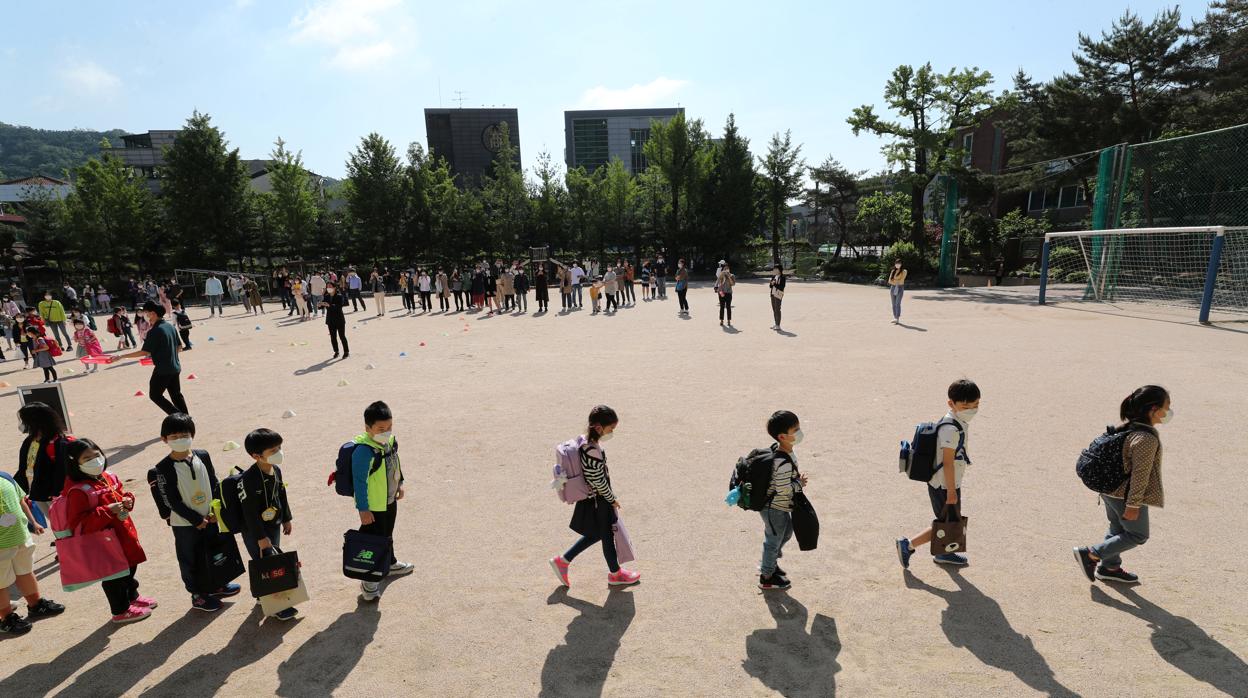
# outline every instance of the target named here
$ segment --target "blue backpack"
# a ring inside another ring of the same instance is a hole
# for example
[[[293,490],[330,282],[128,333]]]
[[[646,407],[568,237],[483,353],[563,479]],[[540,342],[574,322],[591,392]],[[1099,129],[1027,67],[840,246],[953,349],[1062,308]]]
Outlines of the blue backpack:
[[[917,426],[911,441],[901,441],[899,461],[899,471],[905,473],[911,480],[929,482],[934,475],[942,469],[943,463],[938,446],[938,432],[940,427],[947,424],[955,427],[958,432],[958,444],[956,450],[957,455],[964,456],[965,434],[961,424],[953,419],[943,418],[936,422],[925,422]]]
[[[348,497],[355,497],[352,467],[353,455],[357,447],[372,448],[362,444],[358,444],[352,440],[340,446],[336,460],[334,472],[329,476],[328,483],[334,486],[337,494]],[[382,465],[385,457],[397,451],[397,441],[394,448],[390,451],[379,453],[375,451],[369,473],[371,475]]]

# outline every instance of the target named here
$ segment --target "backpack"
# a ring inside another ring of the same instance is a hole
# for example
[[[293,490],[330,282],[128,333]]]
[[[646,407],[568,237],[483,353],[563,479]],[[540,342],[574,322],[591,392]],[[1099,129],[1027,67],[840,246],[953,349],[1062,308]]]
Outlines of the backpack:
[[[246,528],[242,511],[242,504],[246,497],[243,479],[243,470],[236,466],[233,473],[219,482],[219,497],[220,505],[218,515],[218,530],[223,533],[240,533]]]
[[[911,441],[901,441],[899,461],[899,472],[905,473],[912,481],[929,482],[933,476],[943,468],[943,460],[940,456],[938,444],[938,433],[941,426],[948,424],[954,426],[958,432],[958,443],[955,453],[963,450],[965,442],[965,433],[962,425],[953,419],[943,418],[936,422],[925,422],[917,426]]]
[[[152,497],[155,502],[159,515],[169,524],[170,517],[172,512],[160,494],[157,479],[158,473],[157,468],[153,467],[147,471],[147,480]]]
[[[53,499],[49,508],[48,517],[49,525],[55,538],[59,539],[69,537],[73,534],[70,525],[67,509],[68,505],[65,495],[58,495]],[[90,509],[95,509],[99,504],[97,491],[90,484],[84,483],[74,487],[86,493],[88,497],[88,505]]]
[[[1098,436],[1081,453],[1077,460],[1075,470],[1084,485],[1096,493],[1107,494],[1113,492],[1130,478],[1124,466],[1124,449],[1127,436],[1135,429],[1127,428],[1120,429],[1110,425],[1105,433]]]
[[[355,494],[352,470],[353,455],[357,447],[372,448],[352,441],[342,443],[339,449],[335,464],[335,471],[329,475],[327,484],[334,486],[337,494],[353,498]],[[396,441],[393,449],[387,452],[377,453],[375,449],[373,460],[369,473],[370,475],[376,471],[384,461],[384,458],[396,452],[398,447]]]
[[[551,484],[560,500],[568,504],[573,504],[589,497],[591,490],[584,476],[580,461],[580,449],[588,442],[582,434],[574,439],[555,445],[556,462],[553,471],[554,479]]]
[[[48,348],[49,357],[58,357],[62,355],[63,351],[56,339],[50,337],[44,338]]]
[[[772,446],[767,448],[755,449],[745,456],[739,458],[733,470],[729,483],[730,501],[735,501],[736,505],[744,510],[761,511],[767,508],[775,493],[768,494],[774,473],[774,460],[778,455],[792,464],[790,456]],[[734,490],[737,496],[733,499]]]
[[[107,329],[109,333],[115,336],[121,336],[123,333],[119,326],[117,316],[111,316],[107,322]]]

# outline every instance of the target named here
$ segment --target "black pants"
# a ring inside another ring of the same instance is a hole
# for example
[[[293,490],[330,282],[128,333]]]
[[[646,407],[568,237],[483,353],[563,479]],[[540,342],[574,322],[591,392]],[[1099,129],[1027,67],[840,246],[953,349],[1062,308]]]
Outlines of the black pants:
[[[628,302],[635,303],[636,298],[635,293],[634,282],[630,280],[625,282],[623,294]]]
[[[687,300],[687,287],[685,288],[678,288],[676,292],[677,292],[680,310],[687,312],[689,308]]]
[[[110,611],[113,616],[121,615],[127,611],[131,604],[138,596],[138,583],[135,578],[137,567],[131,566],[127,576],[100,582],[109,604]]]
[[[182,581],[187,592],[193,595],[205,595],[217,590],[212,587],[211,580],[200,561],[205,558],[211,536],[219,535],[215,525],[211,525],[199,530],[194,526],[172,526],[175,542],[175,551]]]
[[[367,309],[365,302],[361,295],[360,289],[348,289],[348,296],[352,304],[353,312],[357,311],[357,301],[359,306],[358,309],[368,310]]]
[[[539,297],[537,300],[538,312],[548,312],[549,303],[548,299],[543,299]]]
[[[328,327],[331,343],[331,347],[336,355],[339,350],[338,342],[341,338],[342,348],[344,355],[349,355],[349,347],[345,333],[345,325],[329,325]]]
[[[527,291],[522,292],[517,292],[515,295],[517,309],[521,310],[523,312],[527,312]]]
[[[618,305],[615,293],[610,293],[606,294],[606,303],[605,307],[607,312],[611,312],[614,310],[618,310]]]
[[[456,311],[463,311],[463,291],[453,291],[455,301]]]
[[[432,309],[431,296],[431,292],[427,291],[421,291],[420,294],[421,302],[421,306],[422,310],[426,311],[430,311]]]
[[[440,310],[445,312],[449,311],[450,299],[444,294],[440,293],[438,296]]]
[[[395,564],[397,559],[394,553],[393,532],[397,515],[397,501],[389,504],[385,512],[373,511],[374,522],[360,527],[359,532],[386,537],[392,539],[391,552],[391,565]]]
[[[725,313],[726,311],[728,324],[731,325],[732,319],[732,293],[720,295],[719,312],[719,319],[722,324],[725,319]]]
[[[178,330],[182,341],[183,349],[191,349],[192,345],[189,338],[190,336],[190,328],[181,328]]]
[[[159,374],[153,371],[149,383],[149,399],[168,414],[179,412],[190,414],[180,388],[180,374]],[[168,399],[163,395],[167,390],[169,395]]]
[[[771,298],[771,304],[775,321],[775,324],[778,328],[781,324],[781,310],[782,300],[777,298],[773,295]]]
[[[415,310],[415,297],[413,293],[406,291],[402,294],[404,310],[413,311]]]
[[[563,556],[564,560],[570,562],[582,552],[597,542],[601,542],[603,554],[610,572],[615,573],[619,571],[618,554],[615,546],[614,535],[603,535],[598,533],[582,536]]]
[[[58,380],[58,376],[54,367],[43,367],[44,382],[49,382]]]

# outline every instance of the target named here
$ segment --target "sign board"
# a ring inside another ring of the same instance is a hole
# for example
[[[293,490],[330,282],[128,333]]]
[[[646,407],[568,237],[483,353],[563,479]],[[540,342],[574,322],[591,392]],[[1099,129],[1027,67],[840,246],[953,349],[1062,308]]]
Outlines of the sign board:
[[[22,406],[34,402],[41,402],[48,405],[61,416],[67,433],[73,433],[69,413],[60,381],[52,383],[17,387],[20,402]]]

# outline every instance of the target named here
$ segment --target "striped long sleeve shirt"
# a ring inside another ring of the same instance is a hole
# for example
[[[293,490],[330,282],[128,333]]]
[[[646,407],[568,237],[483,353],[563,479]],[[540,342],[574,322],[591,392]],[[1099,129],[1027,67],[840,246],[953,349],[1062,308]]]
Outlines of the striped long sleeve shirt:
[[[792,510],[793,493],[802,491],[797,476],[795,461],[778,456],[774,459],[772,480],[767,493],[775,493],[768,507],[781,511],[788,512]]]
[[[580,458],[582,470],[586,481],[594,493],[603,498],[608,504],[613,504],[616,500],[612,490],[607,469],[605,452],[595,444],[588,444],[580,450]]]

